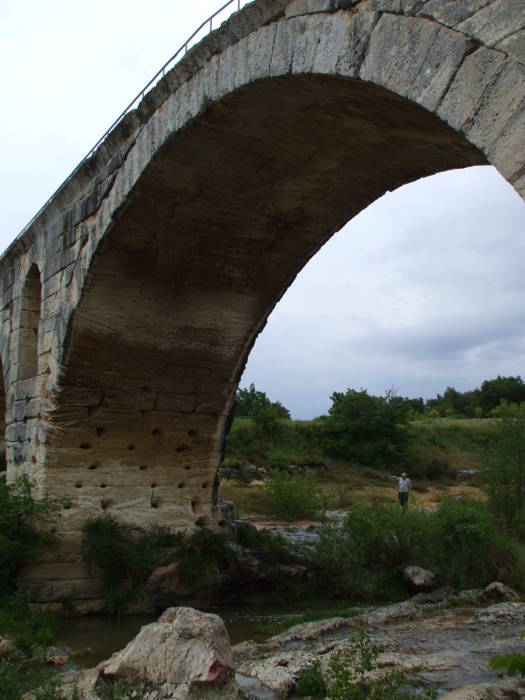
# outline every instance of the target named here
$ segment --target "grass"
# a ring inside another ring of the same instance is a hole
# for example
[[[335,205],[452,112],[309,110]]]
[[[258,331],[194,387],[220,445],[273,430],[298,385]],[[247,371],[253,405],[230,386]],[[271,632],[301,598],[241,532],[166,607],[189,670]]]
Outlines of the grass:
[[[373,505],[385,504],[396,501],[396,484],[389,478],[394,469],[372,468],[331,459],[322,454],[315,442],[315,431],[319,429],[320,421],[287,421],[287,428],[270,437],[259,434],[252,420],[244,418],[235,420],[229,440],[225,465],[240,469],[245,464],[284,468],[293,463],[300,464],[323,462],[327,468],[327,472],[320,472],[318,478],[319,489],[329,509],[347,509],[363,501]],[[443,419],[413,421],[409,425],[413,446],[405,464],[394,471],[407,471],[412,478],[413,484],[411,503],[423,508],[437,508],[444,496],[484,500],[485,495],[476,479],[468,482],[457,482],[454,477],[459,470],[480,469],[481,456],[487,444],[494,423],[493,419]],[[223,498],[235,501],[241,514],[275,516],[275,512],[270,509],[261,484],[252,486],[240,479],[222,480],[221,489]]]

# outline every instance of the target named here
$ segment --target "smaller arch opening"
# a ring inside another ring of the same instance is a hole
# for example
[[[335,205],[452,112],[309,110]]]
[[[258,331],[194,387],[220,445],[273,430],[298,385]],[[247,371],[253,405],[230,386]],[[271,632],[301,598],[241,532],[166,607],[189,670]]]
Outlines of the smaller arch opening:
[[[18,379],[25,380],[35,377],[38,373],[38,348],[39,328],[41,313],[41,306],[42,288],[39,267],[34,263],[30,269],[25,281],[22,297],[21,320],[19,342],[19,362]]]

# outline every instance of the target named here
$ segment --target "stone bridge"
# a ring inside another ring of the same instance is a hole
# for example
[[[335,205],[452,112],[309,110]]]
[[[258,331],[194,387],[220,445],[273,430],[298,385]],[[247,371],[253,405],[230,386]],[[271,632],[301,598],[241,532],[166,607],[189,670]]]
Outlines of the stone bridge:
[[[270,312],[303,266],[335,231],[386,191],[439,171],[490,162],[525,197],[525,3],[519,0],[255,0],[193,48],[118,126],[87,163],[69,178],[24,234],[12,244],[0,260],[2,307],[0,345],[5,402],[5,427],[8,480],[28,474],[38,493],[67,498],[53,526],[60,536],[61,552],[34,570],[31,580],[36,601],[96,596],[97,581],[88,584],[79,556],[80,528],[86,517],[106,513],[134,525],[162,524],[187,529],[220,521],[217,475],[236,388],[250,351]]]

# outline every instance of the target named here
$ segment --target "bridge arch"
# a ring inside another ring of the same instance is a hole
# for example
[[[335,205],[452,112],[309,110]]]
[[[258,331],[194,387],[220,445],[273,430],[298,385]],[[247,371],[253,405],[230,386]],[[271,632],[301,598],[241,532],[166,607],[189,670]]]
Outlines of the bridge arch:
[[[405,17],[396,1],[337,3],[259,0],[233,25],[189,55],[144,100],[127,131],[111,135],[101,151],[116,149],[122,158],[115,172],[101,176],[63,224],[64,254],[45,267],[46,300],[56,294],[55,324],[49,342],[50,363],[41,442],[45,443],[45,484],[49,495],[70,496],[59,525],[72,558],[77,558],[81,524],[87,516],[107,512],[134,524],[162,523],[181,529],[218,521],[214,477],[221,455],[235,390],[250,350],[267,317],[300,269],[331,235],[384,192],[438,171],[491,162],[525,196],[524,128],[525,64],[466,17],[446,18],[434,2],[424,3],[428,13]]]

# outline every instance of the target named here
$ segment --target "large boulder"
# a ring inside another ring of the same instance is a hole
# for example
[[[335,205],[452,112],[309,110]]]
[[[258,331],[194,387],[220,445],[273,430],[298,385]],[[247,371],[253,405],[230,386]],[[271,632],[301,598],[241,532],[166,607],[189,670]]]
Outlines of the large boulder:
[[[437,586],[437,579],[435,573],[427,569],[414,565],[409,565],[404,567],[403,572],[403,581],[409,590],[416,593],[431,590]]]
[[[74,687],[80,700],[98,700],[109,695],[112,686],[117,688],[123,684],[134,689],[142,700],[240,700],[245,697],[235,680],[230,643],[226,628],[220,617],[185,607],[167,609],[157,622],[144,626],[138,634],[123,650],[116,653],[94,669],[77,674],[68,684],[71,695]]]
[[[519,601],[519,595],[514,590],[502,583],[495,581],[486,586],[483,592],[483,598],[488,600],[509,601]]]

